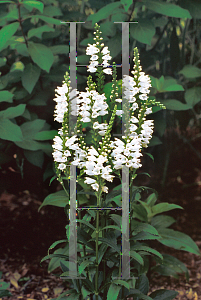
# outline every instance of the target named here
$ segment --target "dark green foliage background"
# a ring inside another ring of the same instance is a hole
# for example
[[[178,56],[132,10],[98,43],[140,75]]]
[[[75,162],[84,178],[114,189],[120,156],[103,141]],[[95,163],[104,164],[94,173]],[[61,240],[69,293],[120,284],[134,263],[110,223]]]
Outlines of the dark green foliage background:
[[[88,65],[90,57],[85,54],[88,43],[94,43],[93,34],[95,21],[101,26],[103,41],[109,48],[112,58],[111,62],[121,63],[121,24],[116,24],[112,22],[131,22],[138,21],[137,25],[130,23],[130,57],[131,71],[133,67],[133,47],[138,46],[143,71],[151,76],[152,84],[151,95],[166,105],[167,110],[163,111],[158,108],[154,108],[154,112],[151,116],[155,121],[155,133],[150,144],[151,147],[164,143],[164,133],[167,128],[176,125],[184,130],[190,123],[200,127],[200,118],[199,120],[201,92],[200,79],[201,75],[200,64],[200,34],[201,2],[195,0],[165,1],[153,0],[89,1],[80,0],[71,1],[55,0],[31,1],[0,1],[0,104],[0,163],[2,175],[10,167],[21,175],[23,179],[30,173],[35,172],[39,181],[49,182],[50,178],[55,174],[52,153],[52,140],[61,126],[53,120],[55,88],[61,85],[65,72],[69,70],[69,53],[70,27],[68,23],[61,25],[61,21],[75,22],[79,21],[86,22],[77,26],[77,86],[80,91],[85,90],[88,73],[86,67],[79,67],[79,64]],[[107,74],[105,85],[106,92],[111,81]],[[121,79],[121,68],[117,68],[118,80]]]

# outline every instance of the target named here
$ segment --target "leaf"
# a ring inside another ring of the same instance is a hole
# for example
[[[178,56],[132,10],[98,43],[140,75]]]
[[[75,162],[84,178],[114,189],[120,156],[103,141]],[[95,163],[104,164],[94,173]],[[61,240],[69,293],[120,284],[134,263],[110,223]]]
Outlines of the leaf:
[[[32,93],[33,89],[39,78],[40,77],[41,69],[31,63],[29,63],[29,64],[25,66],[25,69],[22,75],[22,83],[23,87],[29,92],[30,95]]]
[[[51,205],[59,207],[65,207],[69,202],[69,195],[66,195],[66,192],[63,190],[51,194],[46,197],[41,205],[38,210],[39,212],[42,207],[47,205]]]
[[[149,146],[150,147],[156,146],[162,144],[161,140],[157,137],[158,136],[153,135],[150,141]]]
[[[53,271],[60,266],[61,261],[68,261],[69,259],[69,245],[67,244],[64,248],[60,248],[54,251],[54,254],[50,254],[49,258],[51,258],[51,259],[48,266],[48,273],[49,273]],[[46,259],[48,259],[47,256]]]
[[[53,46],[49,47],[49,48],[55,56],[56,53],[57,54],[64,54],[68,55],[69,53],[69,46],[65,45],[57,45]],[[77,59],[79,60],[80,55]]]
[[[153,249],[150,247],[139,244],[137,245],[131,246],[132,251],[133,250],[144,251],[149,252],[157,256],[162,260],[163,260],[163,257],[157,250]]]
[[[6,66],[7,58],[5,57],[1,58],[0,59],[0,67],[4,66],[5,64]]]
[[[110,16],[110,15],[114,13],[115,9],[119,7],[121,3],[119,1],[117,2],[108,4],[100,9],[94,14],[89,15],[86,21],[92,21],[92,27],[94,27],[95,23],[97,23],[101,20],[105,19]]]
[[[126,12],[127,12],[130,6],[133,2],[132,0],[121,0],[121,2],[123,5]]]
[[[145,223],[141,223],[137,221],[133,220],[131,220],[131,226],[132,234],[134,235],[140,232],[144,231],[149,233],[153,235],[157,235],[158,237],[158,232],[154,227],[149,224]]]
[[[145,295],[138,289],[130,289],[130,290],[127,296],[125,297],[130,297],[135,296],[135,299],[137,295],[138,296],[140,300],[154,300],[149,296]]]
[[[152,207],[152,213],[153,217],[155,215],[163,212],[172,210],[177,208],[182,209],[184,209],[180,206],[175,204],[163,203],[159,203],[161,204],[158,204]]]
[[[172,256],[167,254],[163,254],[163,261],[161,266],[159,261],[159,265],[157,265],[152,269],[155,271],[161,274],[162,275],[169,276],[171,275],[175,277],[175,278],[179,278],[177,274],[185,273],[186,279],[189,280],[189,273],[187,268],[184,263],[183,263],[178,259]],[[156,262],[158,262],[158,259],[156,259]]]
[[[146,222],[147,222],[147,212],[145,208],[140,204],[132,203],[131,205],[133,213],[133,217],[135,217],[140,220]]]
[[[54,130],[51,130],[47,131],[41,131],[37,133],[36,134],[33,138],[36,140],[52,140],[55,136],[56,135],[58,134],[58,131]]]
[[[19,116],[23,114],[25,110],[26,104],[19,104],[18,106],[12,107],[7,108],[6,110],[0,111],[0,118],[3,118],[12,119]]]
[[[33,121],[29,121],[22,124],[21,127],[23,133],[24,139],[30,140],[30,139],[34,138],[34,137],[36,134],[37,133],[43,128],[46,122],[46,121],[41,119],[37,119]]]
[[[1,119],[0,122],[0,138],[5,140],[14,141],[12,142],[18,141],[22,141],[23,139],[22,133],[20,127],[15,124],[8,119]]]
[[[160,236],[153,235],[147,232],[141,231],[143,232],[137,233],[139,234],[133,235],[135,236],[130,239],[135,241],[139,240],[151,240],[155,239],[159,240]]]
[[[37,28],[33,28],[28,31],[28,37],[29,39],[34,36],[39,37],[37,38],[42,39],[42,34],[45,32],[54,32],[55,30],[47,25],[42,25],[44,26],[41,26]]]
[[[27,1],[23,1],[22,3],[25,7],[27,9],[31,12],[33,9],[34,8],[38,9],[41,13],[43,13],[44,5],[43,3],[37,0],[38,1],[30,0],[25,0]]]
[[[179,4],[182,8],[187,9],[190,13],[192,17],[193,18],[197,19],[201,19],[201,3],[199,1],[195,0],[179,0]]]
[[[115,242],[114,244],[110,239],[106,238],[99,237],[98,240],[99,241],[100,241],[105,244],[106,244],[115,250],[115,252],[120,253],[120,250],[116,244],[115,246]],[[93,241],[97,239],[95,238],[91,239],[88,241]]]
[[[145,44],[151,45],[151,42],[153,37],[155,33],[155,28],[153,22],[150,20],[143,18],[144,19],[139,19],[137,24],[132,24],[132,26],[130,26],[130,33],[133,38],[138,41]]]
[[[50,49],[46,46],[45,45],[31,42],[29,42],[28,49],[28,51],[33,61],[42,69],[49,73],[51,67],[54,61],[54,57]]]
[[[24,64],[20,61],[16,61],[18,62],[14,62],[11,67],[10,70],[10,72],[18,71],[22,71],[23,73],[24,68]]]
[[[192,87],[194,88],[187,89],[187,90],[184,95],[185,100],[188,105],[192,107],[193,107],[198,103],[200,102],[201,98],[201,87]]]
[[[62,12],[60,8],[55,6],[49,5],[50,6],[46,6],[44,9],[44,10],[43,14],[51,17],[56,16],[61,16],[63,15]]]
[[[157,290],[151,293],[150,296],[153,300],[170,300],[175,299],[175,298],[179,293],[177,291],[162,289],[161,290]]]
[[[7,91],[0,91],[0,102],[7,102],[12,103],[13,101],[13,96],[14,96],[11,92]]]
[[[127,281],[121,280],[115,279],[117,280],[113,280],[113,283],[124,286],[125,288],[129,289],[129,283],[125,282]]]
[[[117,226],[113,225],[109,225],[105,227],[104,227],[98,230],[100,231],[110,228],[115,229],[121,231],[121,228]]]
[[[89,227],[95,231],[96,231],[96,229],[93,225],[88,222],[84,220],[81,220],[77,219],[72,222],[72,223],[76,222],[75,223],[79,222],[83,224],[84,224]]]
[[[142,257],[139,255],[141,254],[139,254],[135,251],[131,250],[133,251],[130,251],[130,256],[136,260],[139,264],[144,265],[144,261]]]
[[[159,228],[165,228],[170,226],[174,223],[176,222],[175,219],[169,216],[163,215],[157,215],[159,216],[154,216],[151,221],[151,225],[155,227],[158,231]]]
[[[164,245],[171,247],[178,250],[186,251],[191,253],[196,254],[200,256],[200,251],[198,247],[195,242],[191,239],[191,237],[181,232],[173,230],[174,229],[159,228],[158,231],[161,236],[161,237],[158,241]]]
[[[143,0],[142,3],[146,5],[147,8],[160,14],[171,17],[180,18],[186,18],[190,19],[192,18],[188,10],[184,9],[177,5],[160,1],[156,0]]]
[[[106,47],[107,45],[109,50],[110,48],[110,54],[113,58],[117,56],[121,51],[122,47],[122,38],[120,34],[116,34],[116,35],[108,40],[105,44]],[[112,4],[116,4],[120,2],[114,2],[116,3],[112,3]]]
[[[0,50],[1,50],[10,38],[15,34],[19,27],[19,22],[16,22],[12,23],[3,27],[0,31]]]
[[[79,267],[78,265],[79,274],[81,275],[85,269],[88,265],[93,264],[93,262],[88,260],[83,261],[80,265]]]
[[[109,216],[113,221],[117,223],[119,228],[120,228],[120,227],[122,223],[122,216],[117,215],[113,214],[110,214]]]
[[[63,239],[63,240],[56,241],[49,247],[48,252],[48,256],[49,254],[49,250],[53,249],[54,248],[59,244],[61,243],[68,242],[68,240],[67,239]]]
[[[65,23],[61,23],[61,20],[60,20],[53,18],[42,15],[35,15],[33,16],[29,16],[26,18],[24,19],[32,18],[32,17],[41,19],[42,20],[45,22],[50,24],[61,25],[67,26],[69,24]]]
[[[196,78],[201,77],[201,70],[195,66],[188,64],[190,65],[185,65],[182,70],[178,72],[178,74],[182,74],[184,76],[189,79],[192,78]]]
[[[167,109],[177,111],[188,110],[192,108],[191,105],[182,103],[180,101],[173,99],[170,99],[166,100],[162,100],[161,103],[165,105]]]
[[[32,150],[24,150],[24,154],[27,160],[32,164],[42,169],[44,161],[44,154],[42,150],[30,151]]]
[[[112,283],[109,288],[107,295],[107,300],[116,300],[118,298],[119,292],[121,288],[121,287],[113,283]]]

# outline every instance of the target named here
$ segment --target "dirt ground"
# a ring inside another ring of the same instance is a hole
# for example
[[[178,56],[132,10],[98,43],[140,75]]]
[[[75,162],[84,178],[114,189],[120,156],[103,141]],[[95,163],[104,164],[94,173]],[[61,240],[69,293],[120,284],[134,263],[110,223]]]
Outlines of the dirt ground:
[[[10,283],[10,291],[12,294],[11,298],[3,297],[4,300],[8,299],[13,300],[19,299],[26,300],[49,300],[59,295],[64,289],[63,281],[52,274],[48,274],[47,270],[48,262],[44,261],[40,267],[40,260],[45,256],[50,245],[55,241],[65,238],[65,234],[66,218],[62,208],[51,206],[46,206],[38,213],[38,209],[44,199],[50,192],[45,188],[41,194],[35,194],[27,190],[19,190],[14,194],[6,190],[0,195],[0,270],[4,281]],[[175,141],[175,150],[171,153],[169,162],[166,173],[163,172],[166,158],[161,158],[157,151],[153,153],[154,157],[159,157],[153,164],[150,159],[145,165],[144,170],[150,174],[152,178],[142,175],[136,180],[135,185],[143,184],[155,188],[158,192],[160,201],[178,204],[184,208],[184,210],[177,210],[167,213],[178,221],[171,228],[181,231],[189,235],[201,250],[201,160],[198,154],[201,147],[201,137],[191,142],[192,147],[180,140]],[[158,243],[157,250],[169,254],[173,255],[180,260],[187,266],[190,276],[189,284],[183,275],[176,279],[169,277],[161,276],[155,273],[151,275],[150,286],[150,292],[161,288],[177,290],[179,294],[175,299],[182,300],[191,299],[196,300],[201,299],[201,257],[183,251],[179,251],[163,246]],[[163,186],[161,184],[161,177],[166,179]],[[193,148],[198,152],[197,155]]]

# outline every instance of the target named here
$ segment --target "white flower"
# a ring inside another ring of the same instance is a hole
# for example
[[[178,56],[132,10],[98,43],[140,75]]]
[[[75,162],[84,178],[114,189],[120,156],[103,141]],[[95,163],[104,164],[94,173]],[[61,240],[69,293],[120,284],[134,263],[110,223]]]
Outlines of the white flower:
[[[99,190],[99,186],[98,183],[93,184],[91,185],[94,190],[98,191]]]
[[[104,186],[103,185],[102,190],[103,192],[108,193],[108,187]]]
[[[103,71],[105,74],[112,75],[112,69],[110,68],[106,68],[108,69],[103,69]]]
[[[89,184],[94,183],[97,181],[89,177],[85,177],[85,179],[84,183]]]
[[[96,44],[90,45],[92,44],[88,44],[89,47],[87,47],[86,52],[87,55],[93,55],[99,52],[99,50],[96,46]]]
[[[58,165],[58,169],[62,170],[66,169],[66,165],[63,163],[62,163]]]

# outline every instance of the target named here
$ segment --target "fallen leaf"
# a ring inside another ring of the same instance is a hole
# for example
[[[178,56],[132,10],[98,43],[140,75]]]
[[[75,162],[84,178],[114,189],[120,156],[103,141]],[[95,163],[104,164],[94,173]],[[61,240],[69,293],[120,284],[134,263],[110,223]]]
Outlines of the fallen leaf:
[[[47,287],[45,288],[44,289],[43,287],[42,292],[44,292],[44,293],[48,291],[50,289]]]

